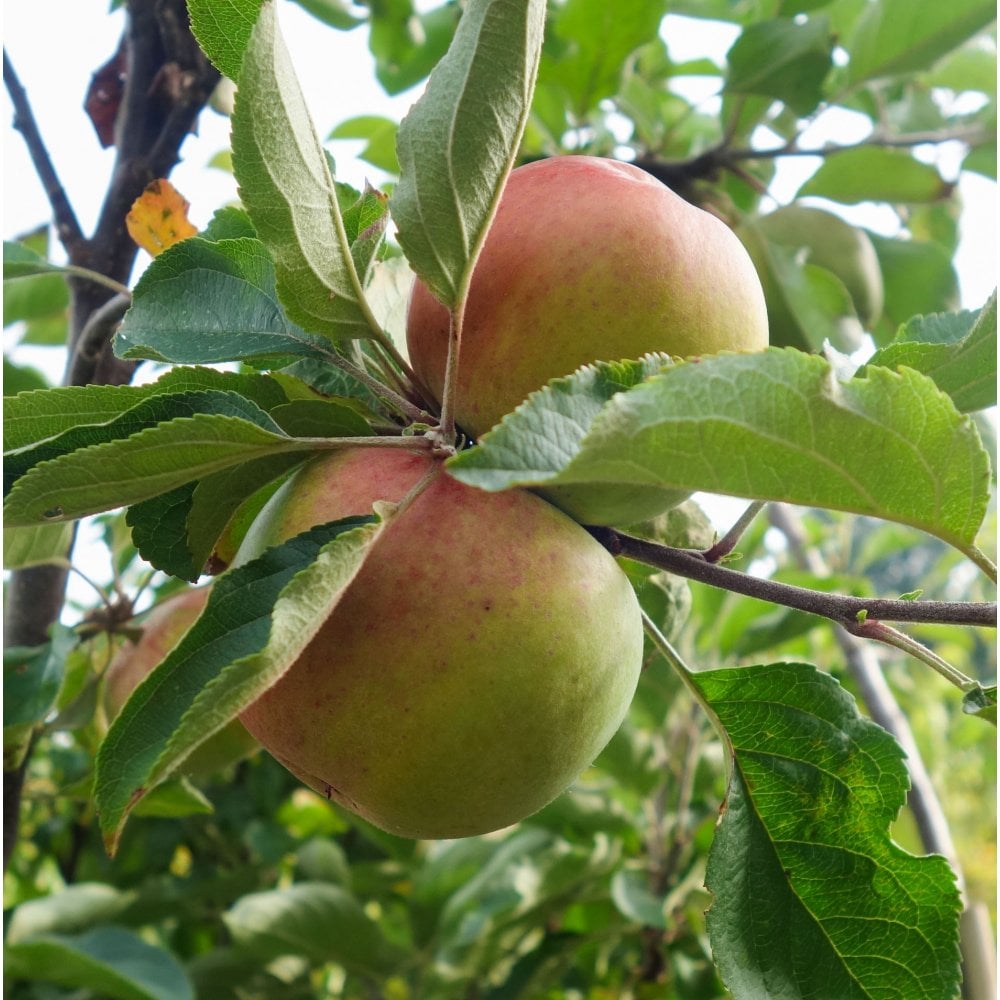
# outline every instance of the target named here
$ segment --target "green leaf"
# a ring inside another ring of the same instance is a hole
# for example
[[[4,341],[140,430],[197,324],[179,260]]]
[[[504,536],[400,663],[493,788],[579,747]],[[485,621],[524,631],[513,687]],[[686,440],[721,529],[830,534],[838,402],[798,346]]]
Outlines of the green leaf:
[[[822,100],[824,80],[832,67],[833,40],[826,18],[818,17],[802,20],[777,19],[753,23],[744,30],[727,55],[729,70],[726,86],[729,91],[771,97],[782,101],[800,116],[811,114]]]
[[[3,727],[31,724],[43,721],[55,703],[64,675],[67,657],[78,641],[73,630],[57,623],[52,626],[50,641],[36,648],[7,650],[4,659],[4,680]]]
[[[464,299],[473,268],[512,165],[528,115],[536,76],[545,17],[545,0],[471,0],[464,12],[450,49],[434,70],[424,92],[400,125],[397,150],[402,173],[390,203],[399,241],[414,270],[446,305],[452,307]]]
[[[257,239],[257,233],[247,213],[241,208],[231,205],[227,205],[215,211],[204,231],[200,234],[203,239],[212,242],[245,238],[250,239]]]
[[[959,984],[958,917],[961,906],[954,876],[942,856],[912,857],[889,838],[889,826],[905,803],[908,780],[902,751],[888,733],[860,715],[853,700],[832,678],[805,664],[783,663],[749,668],[709,671],[691,676],[724,729],[733,763],[726,805],[709,858],[705,883],[715,898],[708,912],[708,926],[716,961],[735,1000],[765,996],[863,998],[877,996],[913,1000],[951,1000]]]
[[[876,332],[880,343],[884,343],[895,336],[898,326],[907,322],[914,316],[950,311],[957,308],[959,299],[958,279],[950,256],[939,244],[912,240],[892,239],[868,233],[878,256],[883,276],[885,293],[883,322]]]
[[[900,330],[894,342],[874,354],[866,364],[893,368],[908,367],[924,373],[934,380],[940,389],[949,394],[960,412],[969,412],[995,406],[997,402],[997,301],[995,291],[989,302],[977,313],[939,314],[928,317],[917,317]]]
[[[997,684],[985,686],[977,684],[973,689],[967,692],[963,698],[962,708],[965,713],[978,716],[997,726]]]
[[[994,20],[996,16],[996,5],[990,0],[954,0],[946,5],[934,0],[877,0],[869,4],[857,23],[849,42],[848,80],[853,83],[875,78],[905,74],[930,67],[941,57]]]
[[[970,546],[982,521],[989,498],[989,461],[971,419],[958,413],[948,397],[921,373],[871,368],[867,378],[838,381],[828,361],[793,349],[771,349],[758,354],[720,355],[673,367],[607,399],[599,384],[613,368],[599,364],[553,382],[530,398],[469,450],[448,461],[449,472],[464,483],[493,491],[519,486],[536,488],[577,484],[631,484],[716,493],[850,511],[917,526],[961,548]]]
[[[261,10],[244,57],[232,126],[233,163],[241,198],[260,237],[274,260],[278,293],[290,319],[305,329],[332,338],[370,336],[374,333],[354,264],[327,158],[313,126],[287,50],[278,29],[274,1],[268,0]]]
[[[11,279],[54,273],[60,274],[65,272],[65,267],[51,263],[42,256],[23,244],[5,240],[3,244],[3,278],[5,282]]]
[[[598,0],[568,0],[552,9],[539,72],[539,87],[558,85],[574,115],[583,120],[604,98],[613,96],[618,91],[624,64],[633,52],[654,37],[668,5],[661,0],[624,0],[611,4]]]
[[[933,202],[946,197],[951,193],[953,185],[946,183],[934,167],[916,160],[911,154],[902,150],[878,147],[865,147],[843,151],[827,157],[817,171],[800,188],[796,197],[813,196],[823,197],[846,204],[855,204],[866,201],[883,201],[895,203],[918,203]]]
[[[383,236],[389,220],[388,199],[386,195],[367,184],[365,189],[353,204],[343,211],[343,224],[351,249],[351,253],[357,273],[363,285],[368,285],[374,263],[383,245]]]
[[[12,396],[22,392],[31,391],[50,387],[47,378],[37,368],[27,365],[14,364],[7,356],[4,355],[2,384],[4,396]]]
[[[41,524],[73,519],[145,500],[216,472],[257,458],[316,449],[316,441],[290,438],[243,419],[220,414],[196,414],[153,426],[128,438],[84,448],[35,467],[15,484],[5,503],[6,523],[13,526]]]
[[[86,930],[97,924],[114,921],[130,902],[131,896],[105,883],[89,883],[82,882],[69,885],[51,895],[28,900],[15,908],[11,916],[6,937],[8,944],[13,944],[37,935],[53,933],[70,934]]]
[[[211,814],[214,810],[211,801],[185,777],[181,776],[167,781],[153,789],[139,802],[134,811],[136,816],[169,818]]]
[[[383,978],[400,956],[397,949],[389,945],[376,922],[368,916],[358,901],[345,888],[325,882],[301,882],[285,888],[244,895],[223,917],[235,942],[247,951],[270,959],[285,955],[303,955],[316,963],[335,962],[352,971]]]
[[[3,401],[3,430],[5,451],[19,450],[76,429],[81,426],[109,423],[155,395],[215,390],[221,392],[241,394],[266,411],[288,400],[279,382],[270,376],[246,375],[203,368],[177,368],[165,374],[155,382],[144,386],[111,386],[97,385],[61,387],[27,393]]]
[[[113,723],[97,755],[95,794],[102,832],[109,850],[113,850],[130,809],[156,784],[171,774],[193,749],[220,730],[281,677],[324,622],[357,571],[381,528],[369,518],[357,518],[315,528],[216,579],[204,612],[164,661],[140,684]]]
[[[417,14],[411,0],[393,0],[381,4],[373,13],[369,35],[369,47],[376,61],[375,76],[388,94],[393,95],[403,92],[424,79],[444,55],[453,36],[462,10],[457,5],[447,2],[423,14]]]
[[[238,81],[243,57],[262,4],[262,0],[187,0],[191,29],[201,48],[217,68],[232,80]]]
[[[356,16],[350,12],[348,3],[343,0],[294,0],[298,5],[325,24],[338,30],[348,31],[365,23],[365,19]]]
[[[44,525],[32,527],[8,528],[3,531],[3,568],[9,570],[18,569],[50,563],[66,564],[73,537],[73,527],[71,523],[55,525]]]
[[[85,424],[34,445],[5,453],[4,472],[5,490],[9,491],[12,484],[29,470],[41,464],[99,444],[126,439],[139,432],[177,418],[189,417],[195,414],[219,414],[244,419],[269,431],[280,432],[281,428],[254,403],[238,393],[212,390],[151,395],[118,417],[101,424]]]
[[[278,302],[274,266],[261,241],[245,238],[211,242],[194,236],[162,252],[147,268],[135,289],[133,301],[113,341],[118,357],[186,364],[208,364],[234,360],[264,360],[291,355],[321,357],[330,352],[330,342],[306,333],[288,318]]]
[[[71,988],[91,990],[102,996],[127,1000],[194,1000],[194,992],[184,970],[167,951],[149,944],[133,932],[118,927],[102,927],[77,935],[44,934],[24,940],[5,949],[5,975],[9,980],[20,979],[54,983]]]
[[[374,115],[355,116],[342,122],[330,132],[328,139],[365,139],[366,143],[359,157],[390,174],[399,174],[399,164],[396,152],[396,137],[398,129],[398,123],[391,119]]]

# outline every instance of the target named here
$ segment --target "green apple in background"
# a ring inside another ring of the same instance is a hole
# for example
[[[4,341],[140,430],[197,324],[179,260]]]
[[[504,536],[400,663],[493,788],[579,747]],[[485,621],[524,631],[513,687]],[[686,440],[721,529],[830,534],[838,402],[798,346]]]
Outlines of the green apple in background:
[[[565,789],[593,760],[621,723],[634,692],[642,659],[643,637],[638,602],[620,566],[587,532],[546,501],[520,490],[490,494],[462,485],[441,471],[424,492],[390,521],[326,623],[283,678],[240,716],[266,749],[308,785],[386,831],[413,838],[452,838],[479,834],[507,826],[535,812]],[[237,555],[237,565],[316,524],[371,511],[374,500],[400,501],[435,464],[430,458],[395,449],[365,448],[332,453],[312,460],[279,489],[252,526]]]
[[[142,632],[137,642],[129,641],[117,652],[105,675],[103,701],[106,714],[109,721],[117,715],[134,689],[174,648],[200,615],[208,599],[210,587],[187,588],[161,601],[139,622]],[[195,777],[206,777],[248,756],[258,748],[258,744],[238,720],[234,720],[194,750],[180,766],[181,773]]]
[[[686,358],[725,351],[761,351],[768,343],[766,306],[760,282],[742,243],[722,221],[680,198],[652,176],[629,163],[589,156],[561,156],[531,163],[511,172],[474,272],[465,310],[457,386],[456,420],[463,431],[479,438],[544,383],[594,361],[632,359],[655,351]],[[563,487],[549,498],[584,522],[625,524],[649,518],[681,501],[687,494],[651,487]],[[412,367],[426,389],[439,400],[443,389],[449,329],[449,313],[418,280],[413,287],[407,318],[407,342]]]
[[[738,230],[758,268],[765,291],[772,342],[779,346],[792,346],[807,350],[818,350],[826,338],[839,350],[851,351],[861,344],[864,331],[872,329],[882,313],[884,295],[883,278],[877,254],[867,234],[831,212],[811,206],[793,204],[744,223]]]

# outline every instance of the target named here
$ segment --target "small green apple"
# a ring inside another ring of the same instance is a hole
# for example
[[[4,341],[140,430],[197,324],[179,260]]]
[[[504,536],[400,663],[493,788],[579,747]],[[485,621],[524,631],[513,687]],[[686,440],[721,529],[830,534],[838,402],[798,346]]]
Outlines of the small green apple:
[[[140,681],[158,665],[179,642],[201,613],[208,599],[210,587],[187,588],[161,601],[141,621],[142,634],[136,642],[127,642],[117,653],[106,671],[103,693],[103,704],[109,722],[116,716]],[[194,750],[180,766],[181,773],[195,777],[206,777],[246,757],[258,748],[258,744],[238,720],[234,720]]]
[[[687,358],[725,351],[761,351],[768,343],[767,313],[760,282],[747,252],[732,231],[717,218],[687,202],[643,170],[623,162],[588,156],[561,156],[531,163],[512,171],[475,269],[465,309],[457,384],[456,420],[463,431],[479,438],[544,383],[594,361],[634,359],[653,351]],[[543,493],[578,519],[590,523],[628,524],[652,517],[684,499],[689,494],[652,487],[571,487]],[[414,283],[406,321],[410,364],[427,391],[440,400],[443,388],[449,330],[449,313],[421,282]]]
[[[587,532],[550,504],[527,492],[487,493],[460,484],[442,471],[417,498],[391,519],[324,626],[281,680],[241,715],[247,727],[276,758],[311,787],[388,832],[417,839],[472,836],[507,826],[533,813],[559,794],[590,764],[621,723],[635,690],[642,657],[643,638],[638,601],[619,565]],[[311,460],[265,506],[237,554],[237,565],[318,523],[371,512],[374,500],[400,501],[436,463],[427,457],[390,448],[349,449]]]

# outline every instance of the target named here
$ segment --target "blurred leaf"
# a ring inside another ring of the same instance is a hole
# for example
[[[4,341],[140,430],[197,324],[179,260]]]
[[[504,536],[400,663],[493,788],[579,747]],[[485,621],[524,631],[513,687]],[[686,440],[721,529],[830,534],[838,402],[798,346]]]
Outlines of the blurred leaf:
[[[963,160],[962,169],[974,172],[991,179],[995,180],[997,176],[997,148],[995,143],[988,143],[973,148]]]
[[[959,299],[958,279],[950,255],[937,244],[901,239],[892,239],[869,233],[882,269],[885,293],[883,320],[876,332],[876,342],[885,343],[894,338],[898,327],[916,316],[949,311],[957,308]]]
[[[621,0],[613,5],[597,0],[569,0],[553,8],[547,29],[548,35],[539,70],[539,85],[543,87],[555,84],[562,88],[563,100],[569,103],[571,112],[578,120],[583,119],[602,99],[614,95],[618,89],[625,61],[635,50],[655,36],[667,9],[665,0]]]
[[[126,227],[130,236],[135,243],[154,257],[177,242],[197,234],[197,229],[188,218],[189,203],[166,178],[160,178],[148,184],[141,195],[134,201],[126,218]]]
[[[44,525],[32,527],[6,528],[3,535],[3,568],[9,570],[50,563],[66,563],[74,535],[73,525],[69,523],[55,525]]]
[[[365,18],[354,15],[349,9],[350,3],[343,0],[294,0],[298,5],[328,26],[342,31],[351,30],[365,23]]]
[[[995,48],[984,45],[981,40],[974,39],[968,43],[954,50],[935,64],[926,77],[926,83],[932,87],[945,87],[960,93],[966,91],[977,91],[991,96],[995,94],[997,81],[997,56]]]
[[[3,361],[3,394],[6,396],[48,387],[49,383],[45,376],[35,368],[27,365],[14,364],[5,354]]]
[[[359,157],[390,174],[398,174],[400,169],[396,152],[396,137],[399,125],[393,120],[382,116],[372,115],[364,115],[350,118],[340,123],[330,133],[327,139],[363,139],[367,141]]]
[[[50,628],[50,641],[41,646],[23,650],[17,647],[5,651],[4,670],[3,727],[42,722],[54,705],[63,679],[67,656],[77,642],[76,634],[72,629],[57,623]]]
[[[826,18],[818,17],[801,21],[782,19],[757,22],[746,27],[727,55],[729,70],[726,86],[731,92],[761,95],[781,100],[801,116],[811,113],[823,98],[823,83],[833,65],[832,56],[834,42]]]
[[[291,60],[277,25],[274,0],[269,0],[262,8],[248,44],[241,71],[236,107],[232,120],[233,163],[241,197],[261,240],[273,257],[278,294],[290,319],[305,329],[332,339],[373,335],[325,153],[312,124]]]
[[[184,776],[166,782],[156,787],[139,802],[134,811],[135,816],[168,817],[180,817],[210,814],[214,811],[210,800]]]
[[[965,412],[984,409],[997,404],[997,331],[997,301],[995,291],[989,302],[977,313],[938,314],[928,317],[917,317],[901,329],[892,343],[874,354],[866,364],[892,368],[907,367],[928,374],[941,390],[949,394],[960,411]]]
[[[919,161],[906,151],[880,147],[865,147],[839,152],[826,158],[815,174],[800,187],[796,197],[813,196],[823,197],[846,204],[855,204],[866,201],[885,201],[895,203],[910,203],[931,202],[947,197],[954,186],[946,183],[934,167]]]
[[[37,935],[50,933],[69,934],[89,929],[98,924],[114,920],[130,902],[130,895],[108,884],[94,882],[72,884],[51,895],[27,901],[16,907],[11,916],[6,935],[7,944],[11,945]]]
[[[238,82],[243,56],[262,5],[263,0],[187,0],[192,32],[202,49],[217,68],[231,79]]]
[[[927,377],[907,369],[897,374],[882,368],[871,368],[867,378],[838,381],[826,360],[791,349],[771,349],[760,354],[715,356],[672,367],[608,398],[605,383],[616,367],[602,363],[549,383],[471,448],[450,459],[446,468],[459,480],[486,490],[557,485],[634,483],[847,510],[917,526],[963,549],[973,543],[989,499],[989,462],[974,426]]]
[[[5,976],[9,979],[26,979],[91,990],[102,996],[130,1000],[194,1000],[194,994],[184,969],[167,951],[149,944],[133,932],[115,927],[100,927],[77,936],[45,934],[26,939],[5,949]]]
[[[989,0],[959,0],[943,5],[934,0],[877,0],[868,5],[847,45],[850,56],[848,80],[854,83],[875,78],[909,73],[932,66],[937,60],[995,19],[997,6]]]
[[[446,52],[454,34],[461,12],[457,4],[446,2],[420,15],[415,11],[411,0],[383,0],[373,11],[370,23],[369,46],[376,63],[375,72],[376,78],[388,94],[393,95],[401,93],[426,78]]]
[[[984,719],[997,726],[997,684],[986,686],[978,685],[964,695],[962,706],[964,712]]]
[[[909,783],[901,749],[884,730],[860,716],[853,700],[832,678],[803,663],[703,672],[692,676],[725,729],[734,763],[725,809],[709,859],[705,882],[715,898],[707,917],[714,955],[735,1000],[766,995],[862,997],[884,993],[889,968],[895,996],[941,1000],[955,996],[959,983],[958,922],[960,902],[954,876],[941,856],[913,857],[889,839],[888,828],[904,804]]]
[[[270,957],[292,954],[305,955],[317,963],[333,961],[350,969],[381,978],[401,959],[401,953],[384,938],[377,924],[366,915],[359,902],[347,890],[328,882],[301,882],[285,888],[243,896],[223,917],[236,943],[248,952]]]
[[[464,299],[473,268],[524,131],[536,76],[545,14],[544,0],[471,0],[463,15],[448,54],[437,64],[425,91],[400,124],[397,143],[401,174],[390,203],[399,242],[414,270],[449,308]]]
[[[113,851],[129,812],[153,786],[171,774],[193,749],[220,730],[281,677],[325,621],[356,572],[381,528],[366,518],[356,518],[314,528],[216,579],[204,612],[169,655],[141,682],[113,723],[98,753],[95,789],[101,828],[108,850]]]
[[[6,327],[17,321],[31,321],[65,313],[69,303],[69,290],[64,277],[65,267],[52,264],[32,247],[20,243],[4,241],[4,285],[3,322]],[[43,251],[48,241],[33,240]]]
[[[668,927],[662,897],[651,890],[648,876],[644,872],[619,869],[612,878],[611,887],[611,897],[622,914],[631,920],[643,926],[664,930]]]

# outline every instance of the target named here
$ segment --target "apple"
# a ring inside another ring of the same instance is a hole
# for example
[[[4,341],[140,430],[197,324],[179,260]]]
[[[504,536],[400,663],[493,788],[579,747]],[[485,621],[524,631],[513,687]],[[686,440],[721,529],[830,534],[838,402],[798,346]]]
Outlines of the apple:
[[[581,527],[546,501],[520,490],[490,494],[460,484],[441,470],[424,491],[391,519],[331,615],[286,674],[240,716],[245,725],[271,754],[309,786],[384,830],[411,838],[460,838],[499,829],[532,814],[558,795],[590,764],[620,725],[635,690],[642,658],[643,636],[637,599],[616,560]],[[371,511],[374,500],[400,501],[437,463],[425,456],[393,449],[367,447],[326,454],[307,463],[266,504],[237,553],[237,565],[316,524]]]
[[[749,256],[735,234],[719,219],[688,203],[642,169],[623,162],[588,156],[563,156],[537,161],[513,170],[474,271],[464,314],[457,380],[456,420],[463,432],[478,438],[546,382],[594,361],[632,359],[654,351],[686,358],[725,351],[761,351],[768,343],[767,313],[761,285]],[[425,390],[439,400],[443,390],[449,331],[449,312],[418,279],[413,286],[407,316],[407,343],[411,366]],[[546,494],[580,521],[623,524],[651,518],[688,495],[646,486],[623,493],[610,486],[594,490],[572,487]]]
[[[210,587],[186,589],[165,599],[154,607],[141,621],[142,634],[136,642],[129,641],[117,652],[105,675],[103,701],[106,715],[109,721],[117,715],[134,689],[167,655],[179,642],[201,613],[207,601]],[[257,743],[238,720],[234,720],[194,750],[181,766],[181,772],[189,776],[204,777],[244,758],[258,748]]]

